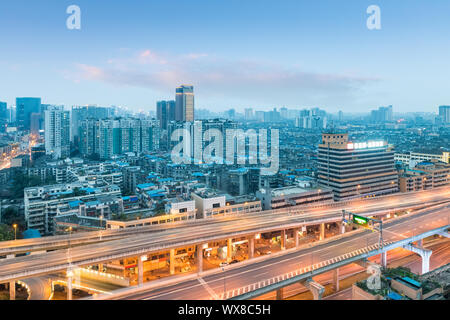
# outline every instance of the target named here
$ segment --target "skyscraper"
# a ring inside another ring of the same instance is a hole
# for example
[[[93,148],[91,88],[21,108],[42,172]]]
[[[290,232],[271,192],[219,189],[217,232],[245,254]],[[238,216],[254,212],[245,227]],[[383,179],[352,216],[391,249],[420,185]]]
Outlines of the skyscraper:
[[[442,119],[444,123],[450,123],[450,106],[440,106],[439,109],[439,115]]]
[[[69,111],[64,111],[63,107],[53,106],[55,107],[50,107],[44,112],[45,116],[45,144],[46,154],[51,156],[55,159],[64,158],[70,156],[70,115]]]
[[[176,102],[172,100],[170,101],[161,101],[157,102],[157,118],[160,122],[160,125],[161,129],[167,130],[167,126],[170,121],[174,121],[175,120],[175,116]]]
[[[194,121],[194,90],[193,86],[189,85],[182,85],[176,89],[176,98],[175,121],[186,121],[190,122]]]
[[[0,102],[0,132],[5,132],[6,130],[6,126],[8,122],[8,114],[7,103],[5,102]]]
[[[16,98],[16,119],[19,130],[30,130],[31,114],[34,113],[41,113],[41,98],[31,98],[25,97],[27,98]]]

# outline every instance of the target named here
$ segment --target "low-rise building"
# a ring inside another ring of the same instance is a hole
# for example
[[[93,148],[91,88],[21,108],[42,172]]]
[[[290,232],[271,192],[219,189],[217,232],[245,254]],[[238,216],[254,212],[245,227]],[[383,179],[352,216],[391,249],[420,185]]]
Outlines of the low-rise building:
[[[269,188],[263,188],[256,192],[257,198],[261,200],[263,210],[273,210],[285,208],[293,206],[333,203],[333,192],[331,189],[323,188],[318,188],[303,186],[289,186],[287,187],[277,188],[273,189]]]
[[[123,211],[120,188],[115,185],[109,185],[105,184],[99,185],[92,185],[88,183],[75,182],[75,183],[64,184],[26,188],[24,194],[25,219],[27,223],[27,227],[31,229],[36,229],[43,235],[51,235],[55,233],[54,218],[59,215],[70,214],[76,213],[81,216],[86,216],[97,217],[102,216],[106,218],[113,213],[119,213]]]
[[[408,192],[432,189],[438,187],[450,184],[450,165],[439,161],[434,160],[429,162],[422,162],[412,169],[400,170],[399,185],[400,192]]]

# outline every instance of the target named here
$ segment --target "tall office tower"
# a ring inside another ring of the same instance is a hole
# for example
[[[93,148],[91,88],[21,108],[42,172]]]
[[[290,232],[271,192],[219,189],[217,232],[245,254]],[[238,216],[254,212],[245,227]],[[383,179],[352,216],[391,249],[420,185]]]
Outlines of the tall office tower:
[[[440,106],[439,109],[439,115],[442,119],[444,123],[450,123],[450,106]]]
[[[5,102],[0,102],[0,132],[6,132],[6,129],[8,121],[9,121],[7,103]]]
[[[55,107],[57,106],[48,108],[44,113],[45,115],[45,147],[47,155],[51,155],[54,159],[58,159],[68,157],[70,154],[70,111],[64,111],[63,107]]]
[[[30,126],[31,116],[32,113],[41,113],[41,98],[31,98],[25,97],[27,98],[16,98],[16,119],[19,130],[30,130]]]
[[[170,121],[174,121],[175,119],[175,107],[176,103],[172,100],[173,101],[161,101],[157,102],[157,118],[160,122],[160,128],[166,130],[167,130],[167,126]]]
[[[395,168],[394,152],[388,148],[387,143],[383,141],[360,142],[358,143],[349,141],[348,134],[340,133],[324,133],[322,136],[322,144],[319,145],[318,168],[318,176],[319,184],[331,188],[334,192],[334,197],[336,201],[340,201],[344,199],[386,194],[393,193],[398,191],[398,174]]]
[[[252,120],[253,118],[253,109],[251,108],[246,108],[245,111],[245,120]]]
[[[193,86],[187,85],[182,85],[176,89],[176,100],[175,121],[185,121],[190,122],[194,121],[194,90]]]

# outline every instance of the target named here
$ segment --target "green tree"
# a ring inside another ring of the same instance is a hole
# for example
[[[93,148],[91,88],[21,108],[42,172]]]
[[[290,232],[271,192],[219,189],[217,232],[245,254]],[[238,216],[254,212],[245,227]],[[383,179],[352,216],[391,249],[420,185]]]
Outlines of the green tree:
[[[9,226],[4,224],[0,224],[0,241],[5,241],[14,240],[14,232],[13,228]]]
[[[18,231],[22,231],[26,229],[26,224],[24,215],[19,213],[16,207],[9,207],[4,210],[3,210],[2,214],[1,223],[6,225],[11,226],[14,224],[18,224]]]

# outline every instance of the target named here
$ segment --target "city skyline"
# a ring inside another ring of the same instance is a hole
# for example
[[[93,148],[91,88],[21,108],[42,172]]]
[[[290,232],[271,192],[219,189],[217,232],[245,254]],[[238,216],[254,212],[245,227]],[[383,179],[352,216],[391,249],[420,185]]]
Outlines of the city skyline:
[[[273,1],[243,4],[232,0],[221,4],[202,1],[187,4],[177,1],[132,1],[133,6],[116,3],[91,3],[83,0],[76,3],[81,9],[81,30],[66,29],[67,7],[72,4],[66,1],[50,1],[45,4],[4,3],[0,5],[0,27],[5,30],[14,30],[14,34],[5,34],[1,40],[0,69],[4,76],[0,81],[5,93],[0,100],[13,104],[16,96],[41,96],[46,101],[67,105],[122,105],[134,110],[154,111],[157,101],[172,99],[175,87],[181,83],[191,83],[196,89],[196,107],[217,112],[232,108],[242,110],[248,107],[266,109],[273,107],[319,106],[333,112],[352,112],[392,104],[398,112],[413,111],[434,111],[438,106],[448,104],[450,97],[445,85],[445,77],[449,70],[445,55],[450,45],[444,34],[434,32],[448,28],[445,15],[450,6],[446,1],[436,1],[432,8],[419,1],[409,1],[407,5],[380,1],[382,30],[368,30],[366,26],[368,1],[350,1],[338,4],[328,1],[313,3],[286,0],[281,6]],[[170,13],[172,18],[168,24],[164,13]]]

